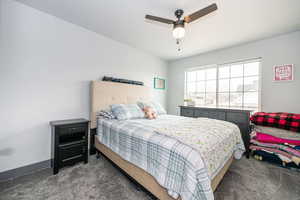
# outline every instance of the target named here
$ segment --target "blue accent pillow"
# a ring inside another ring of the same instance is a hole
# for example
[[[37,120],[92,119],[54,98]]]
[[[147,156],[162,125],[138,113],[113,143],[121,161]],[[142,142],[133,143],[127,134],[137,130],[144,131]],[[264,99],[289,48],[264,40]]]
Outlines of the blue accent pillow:
[[[145,114],[137,104],[114,104],[112,105],[111,106],[111,110],[114,116],[119,120],[133,119],[140,118],[144,118],[145,116]]]

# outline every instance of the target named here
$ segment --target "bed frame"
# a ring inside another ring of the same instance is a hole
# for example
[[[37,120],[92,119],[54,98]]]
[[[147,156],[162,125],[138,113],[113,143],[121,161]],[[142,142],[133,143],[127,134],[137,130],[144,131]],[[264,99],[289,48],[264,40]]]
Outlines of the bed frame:
[[[96,120],[96,112],[102,109],[108,108],[110,104],[119,103],[135,103],[138,101],[148,100],[151,99],[151,89],[147,87],[143,86],[135,85],[130,85],[119,83],[99,81],[92,81],[91,86],[91,128],[94,129],[97,127]],[[158,184],[154,177],[142,169],[123,159],[117,154],[103,144],[99,142],[100,141],[95,137],[95,148],[104,155],[128,175],[152,194],[159,199],[166,200],[176,200],[167,194],[167,190]],[[211,184],[214,191],[215,191],[218,185],[229,168],[233,160],[233,155],[226,163],[217,175],[213,179]],[[180,196],[177,200],[181,200]]]

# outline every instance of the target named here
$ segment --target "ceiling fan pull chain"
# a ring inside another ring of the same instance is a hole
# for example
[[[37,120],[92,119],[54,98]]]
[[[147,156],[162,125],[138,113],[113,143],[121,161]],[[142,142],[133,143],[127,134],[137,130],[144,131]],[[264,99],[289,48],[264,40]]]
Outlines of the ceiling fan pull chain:
[[[177,48],[178,51],[181,51],[182,49],[181,45],[182,47],[181,43],[182,45],[182,43],[181,39],[176,39],[176,43],[178,47]]]

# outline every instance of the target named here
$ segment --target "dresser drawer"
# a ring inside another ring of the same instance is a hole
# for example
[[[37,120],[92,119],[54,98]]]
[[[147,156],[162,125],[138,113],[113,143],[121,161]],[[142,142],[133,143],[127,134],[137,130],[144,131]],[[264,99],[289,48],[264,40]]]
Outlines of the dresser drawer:
[[[185,108],[181,108],[181,116],[190,117],[194,117],[194,110],[193,109]]]
[[[202,117],[209,118],[213,119],[224,120],[226,119],[226,115],[225,112],[211,111],[206,111],[202,110],[198,109],[200,110],[195,110],[195,117]]]
[[[207,118],[209,116],[209,112],[202,110],[198,110],[197,108],[194,112],[194,116],[197,117],[203,117]]]
[[[242,123],[250,125],[249,124],[249,117],[248,115],[244,113],[234,112],[228,112],[227,115],[226,120],[227,118],[227,121],[235,123]]]
[[[224,112],[216,112],[215,117],[215,119],[224,120],[226,120],[226,113]]]

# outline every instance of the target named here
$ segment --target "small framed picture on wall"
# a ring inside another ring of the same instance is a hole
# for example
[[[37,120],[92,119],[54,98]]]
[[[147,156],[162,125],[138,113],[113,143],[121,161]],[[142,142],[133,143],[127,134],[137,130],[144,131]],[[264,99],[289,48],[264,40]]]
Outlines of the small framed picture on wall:
[[[284,65],[278,65],[274,66],[273,71],[274,71],[274,75],[273,79],[275,82],[284,81],[292,81],[294,79],[293,75],[294,77],[293,70],[293,64],[286,64]]]
[[[166,83],[165,79],[159,78],[154,78],[154,88],[156,89],[160,89],[164,90],[166,87]]]

